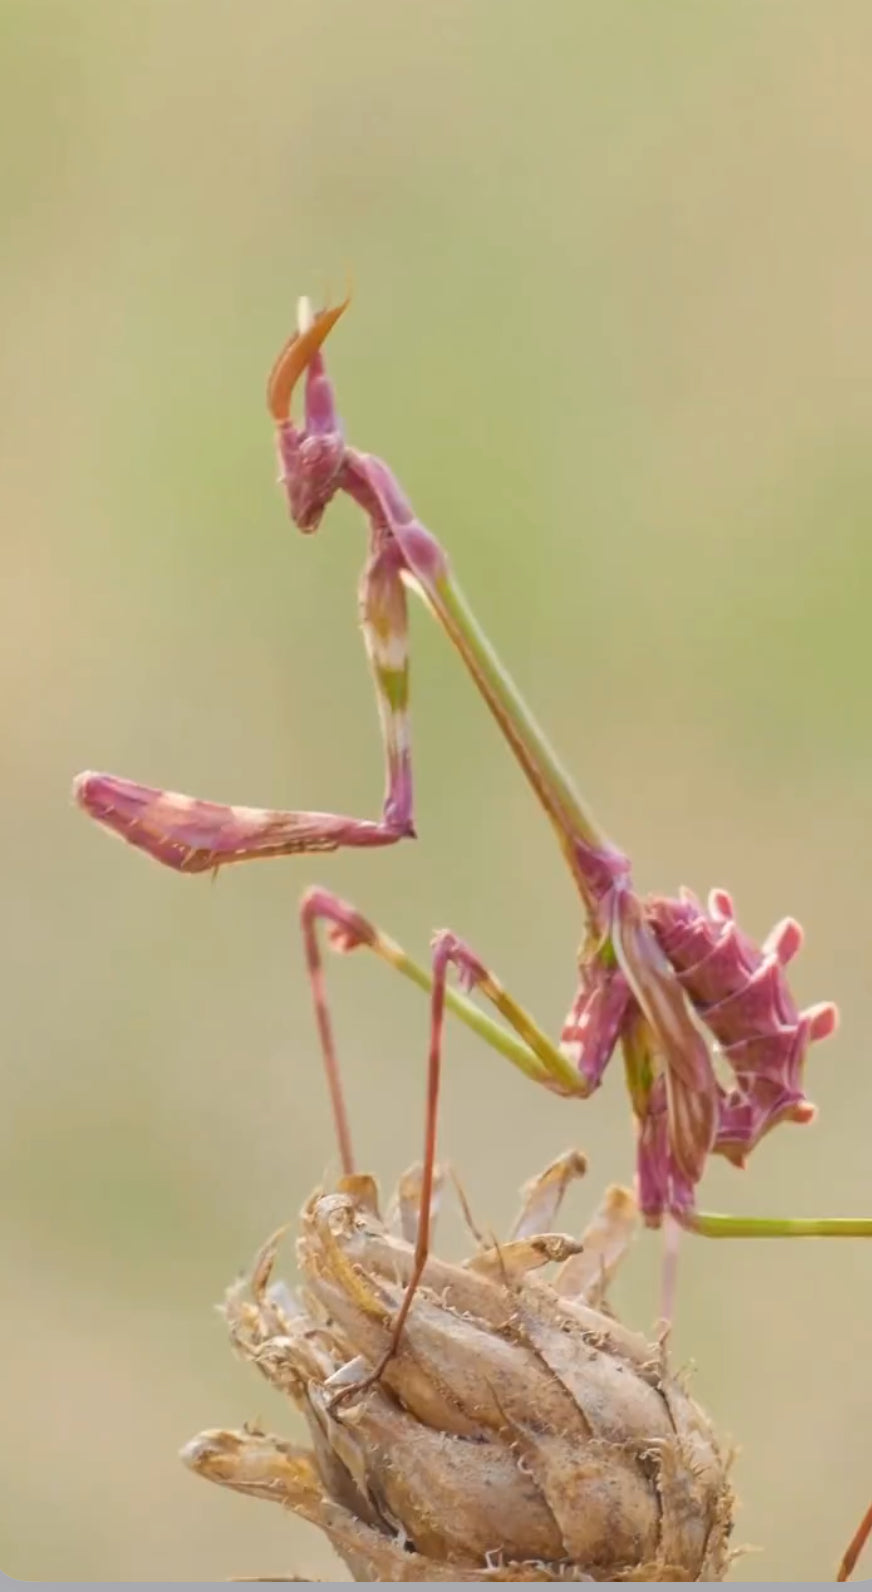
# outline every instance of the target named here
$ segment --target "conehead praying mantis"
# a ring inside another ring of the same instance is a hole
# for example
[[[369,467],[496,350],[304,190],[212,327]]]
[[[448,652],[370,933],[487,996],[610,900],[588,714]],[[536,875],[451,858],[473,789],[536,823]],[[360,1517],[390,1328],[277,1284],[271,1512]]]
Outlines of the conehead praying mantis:
[[[345,442],[321,348],[348,303],[313,314],[304,299],[296,332],[279,355],[268,382],[268,406],[275,425],[281,476],[293,521],[305,533],[314,532],[337,492],[352,497],[368,525],[368,550],[359,590],[360,621],[377,697],[386,768],[386,795],[379,820],[316,812],[269,810],[212,803],[100,773],[82,773],[74,785],[77,802],[97,822],[171,869],[210,874],[228,864],[261,858],[390,845],[415,836],[409,710],[408,590],[419,596],[450,639],[542,805],[580,897],[586,926],[573,1001],[558,1038],[553,1040],[472,949],[450,931],[435,934],[428,966],[419,963],[355,908],[324,889],[308,889],[301,903],[301,927],[342,1166],[351,1175],[355,1165],[323,975],[319,927],[335,951],[367,948],[430,996],[424,1160],[415,1265],[383,1365],[394,1351],[428,1251],[444,1017],[450,1011],[530,1079],[565,1097],[585,1098],[599,1086],[612,1055],[620,1050],[635,1125],[637,1199],[647,1225],[657,1227],[668,1217],[679,1227],[709,1237],[872,1237],[872,1218],[735,1217],[699,1211],[695,1195],[710,1155],[719,1154],[740,1168],[764,1136],[781,1122],[810,1123],[815,1113],[802,1085],[808,1046],[834,1032],[838,1013],[829,1002],[799,1011],[784,971],[801,946],[801,927],[786,917],[760,947],[738,926],[729,894],[715,889],[704,906],[691,893],[641,898],[633,888],[629,861],[598,826],[480,626],[458,584],[443,548],[415,515],[386,464]],[[291,418],[292,395],[304,384],[302,422]],[[715,1074],[714,1051],[732,1075],[726,1087]]]

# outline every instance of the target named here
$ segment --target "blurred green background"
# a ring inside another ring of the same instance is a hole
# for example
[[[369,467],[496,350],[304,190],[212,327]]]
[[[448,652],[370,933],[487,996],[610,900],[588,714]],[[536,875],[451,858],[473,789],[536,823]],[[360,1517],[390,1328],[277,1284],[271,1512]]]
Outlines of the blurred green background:
[[[809,936],[793,982],[800,999],[837,998],[844,1024],[809,1067],[820,1124],[774,1135],[743,1177],[720,1165],[706,1179],[705,1204],[740,1211],[859,1213],[870,1208],[869,928],[872,264],[870,10],[865,4],[436,4],[213,0],[7,0],[2,9],[2,353],[4,918],[0,1564],[25,1579],[188,1578],[337,1571],[315,1531],[190,1477],[175,1452],[198,1429],[256,1416],[290,1431],[291,1419],[230,1353],[212,1303],[258,1245],[333,1165],[330,1125],[295,927],[295,898],[313,880],[346,894],[419,953],[437,925],[460,931],[556,1032],[572,993],[579,912],[546,826],[450,650],[421,610],[413,614],[419,845],[231,871],[217,882],[176,878],[91,829],[67,802],[71,774],[88,765],[224,800],[377,813],[382,789],[377,729],[354,616],[363,537],[353,510],[335,505],[320,536],[305,543],[289,526],[276,477],[262,385],[301,292],[337,293],[351,271],[357,296],[329,356],[350,438],[388,457],[426,521],[443,537],[476,608],[607,826],[633,856],[642,888],[730,886],[751,932],[795,912]],[[685,1243],[675,1348],[723,1433],[738,1443],[739,1541],[760,1545],[734,1578],[828,1580],[872,1485],[872,1245]],[[583,1108],[549,1098],[453,1028],[440,1136],[481,1222],[505,1226],[520,1182],[570,1142],[587,1148],[593,1171],[567,1218],[579,1224],[604,1182],[631,1175],[631,1132],[619,1073]],[[426,1006],[363,957],[329,968],[361,1159],[387,1185],[420,1150]],[[657,1239],[644,1238],[617,1292],[622,1314],[645,1326],[656,1312]],[[463,1233],[449,1218],[443,1246],[457,1254]]]

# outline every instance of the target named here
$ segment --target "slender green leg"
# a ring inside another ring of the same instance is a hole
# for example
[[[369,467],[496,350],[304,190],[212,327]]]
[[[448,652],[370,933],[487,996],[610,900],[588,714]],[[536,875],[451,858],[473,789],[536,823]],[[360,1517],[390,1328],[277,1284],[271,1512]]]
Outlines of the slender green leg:
[[[413,960],[396,942],[382,932],[353,907],[327,891],[315,888],[305,892],[300,911],[307,963],[343,1169],[347,1174],[353,1170],[353,1156],[336,1051],[326,998],[322,963],[316,931],[319,920],[329,924],[333,948],[344,952],[365,946],[424,992],[433,994],[434,972]],[[533,1081],[567,1095],[585,1095],[588,1086],[576,1068],[488,970],[452,936],[439,935],[433,948],[444,942],[464,981],[480,989],[510,1026],[509,1030],[477,1007],[470,998],[450,986],[444,989],[444,1006]]]
[[[526,1075],[566,1093],[586,1093],[586,1082],[467,946],[447,931],[434,936],[430,970],[424,970],[353,908],[326,891],[312,890],[303,898],[301,917],[308,965],[344,1172],[349,1176],[355,1167],[326,997],[317,934],[318,920],[329,923],[335,949],[347,951],[366,946],[430,994],[430,1038],[428,1056],[424,1149],[417,1234],[410,1277],[392,1325],[384,1353],[364,1380],[344,1386],[334,1397],[333,1407],[359,1394],[379,1380],[398,1349],[406,1319],[422,1277],[429,1252],[444,1017],[449,994],[446,977],[452,964],[465,984],[480,989],[517,1032],[517,1039],[495,1023],[485,1031],[476,1007],[460,996],[450,1001],[454,1011],[524,1070]]]
[[[791,1218],[743,1217],[701,1212],[695,1212],[683,1218],[682,1223],[688,1230],[710,1238],[789,1238],[828,1237],[855,1238],[872,1236],[872,1218],[833,1217],[829,1218]]]

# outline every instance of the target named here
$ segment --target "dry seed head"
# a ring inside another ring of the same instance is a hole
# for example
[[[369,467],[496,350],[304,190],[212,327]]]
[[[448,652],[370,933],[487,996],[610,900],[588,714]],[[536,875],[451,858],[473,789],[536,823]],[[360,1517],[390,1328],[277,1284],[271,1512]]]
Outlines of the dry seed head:
[[[296,1293],[271,1280],[280,1234],[263,1246],[249,1280],[230,1289],[224,1308],[234,1347],[301,1411],[310,1434],[307,1448],[255,1429],[204,1432],[183,1450],[185,1463],[209,1479],[280,1503],[322,1527],[357,1580],[719,1580],[725,1574],[733,1508],[726,1466],[707,1419],[666,1367],[662,1349],[621,1324],[602,1305],[603,1288],[635,1225],[630,1195],[610,1189],[588,1230],[592,1252],[564,1234],[530,1232],[529,1217],[534,1211],[554,1213],[563,1187],[585,1164],[565,1157],[525,1190],[526,1205],[510,1243],[481,1250],[461,1266],[430,1258],[397,1354],[379,1385],[331,1410],[335,1389],[361,1377],[384,1352],[412,1262],[407,1199],[396,1202],[396,1231],[380,1219],[373,1181],[357,1177],[310,1198],[302,1214],[297,1249],[302,1282]],[[552,1284],[536,1273],[553,1260],[561,1266]]]

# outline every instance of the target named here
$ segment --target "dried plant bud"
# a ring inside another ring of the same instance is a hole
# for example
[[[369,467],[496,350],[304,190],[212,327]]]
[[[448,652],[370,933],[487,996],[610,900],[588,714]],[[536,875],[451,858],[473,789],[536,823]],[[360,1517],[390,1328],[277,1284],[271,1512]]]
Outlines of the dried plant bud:
[[[332,1408],[336,1390],[362,1378],[384,1352],[412,1265],[414,1237],[408,1196],[415,1174],[400,1192],[398,1232],[380,1220],[371,1179],[345,1179],[337,1192],[312,1195],[302,1214],[297,1246],[302,1283],[296,1295],[272,1277],[280,1233],[261,1249],[249,1280],[231,1288],[224,1306],[233,1344],[304,1415],[311,1446],[305,1449],[257,1429],[204,1432],[183,1450],[184,1461],[201,1475],[241,1492],[277,1501],[323,1529],[357,1580],[407,1581],[720,1580],[726,1571],[733,1502],[725,1463],[706,1417],[666,1367],[663,1351],[595,1306],[636,1225],[637,1213],[627,1190],[609,1190],[583,1240],[530,1230],[536,1212],[553,1217],[567,1183],[584,1170],[583,1157],[563,1157],[524,1190],[524,1206],[510,1243],[482,1250],[462,1266],[430,1258],[398,1349],[378,1385]],[[551,1259],[562,1264],[552,1284],[534,1273]]]

